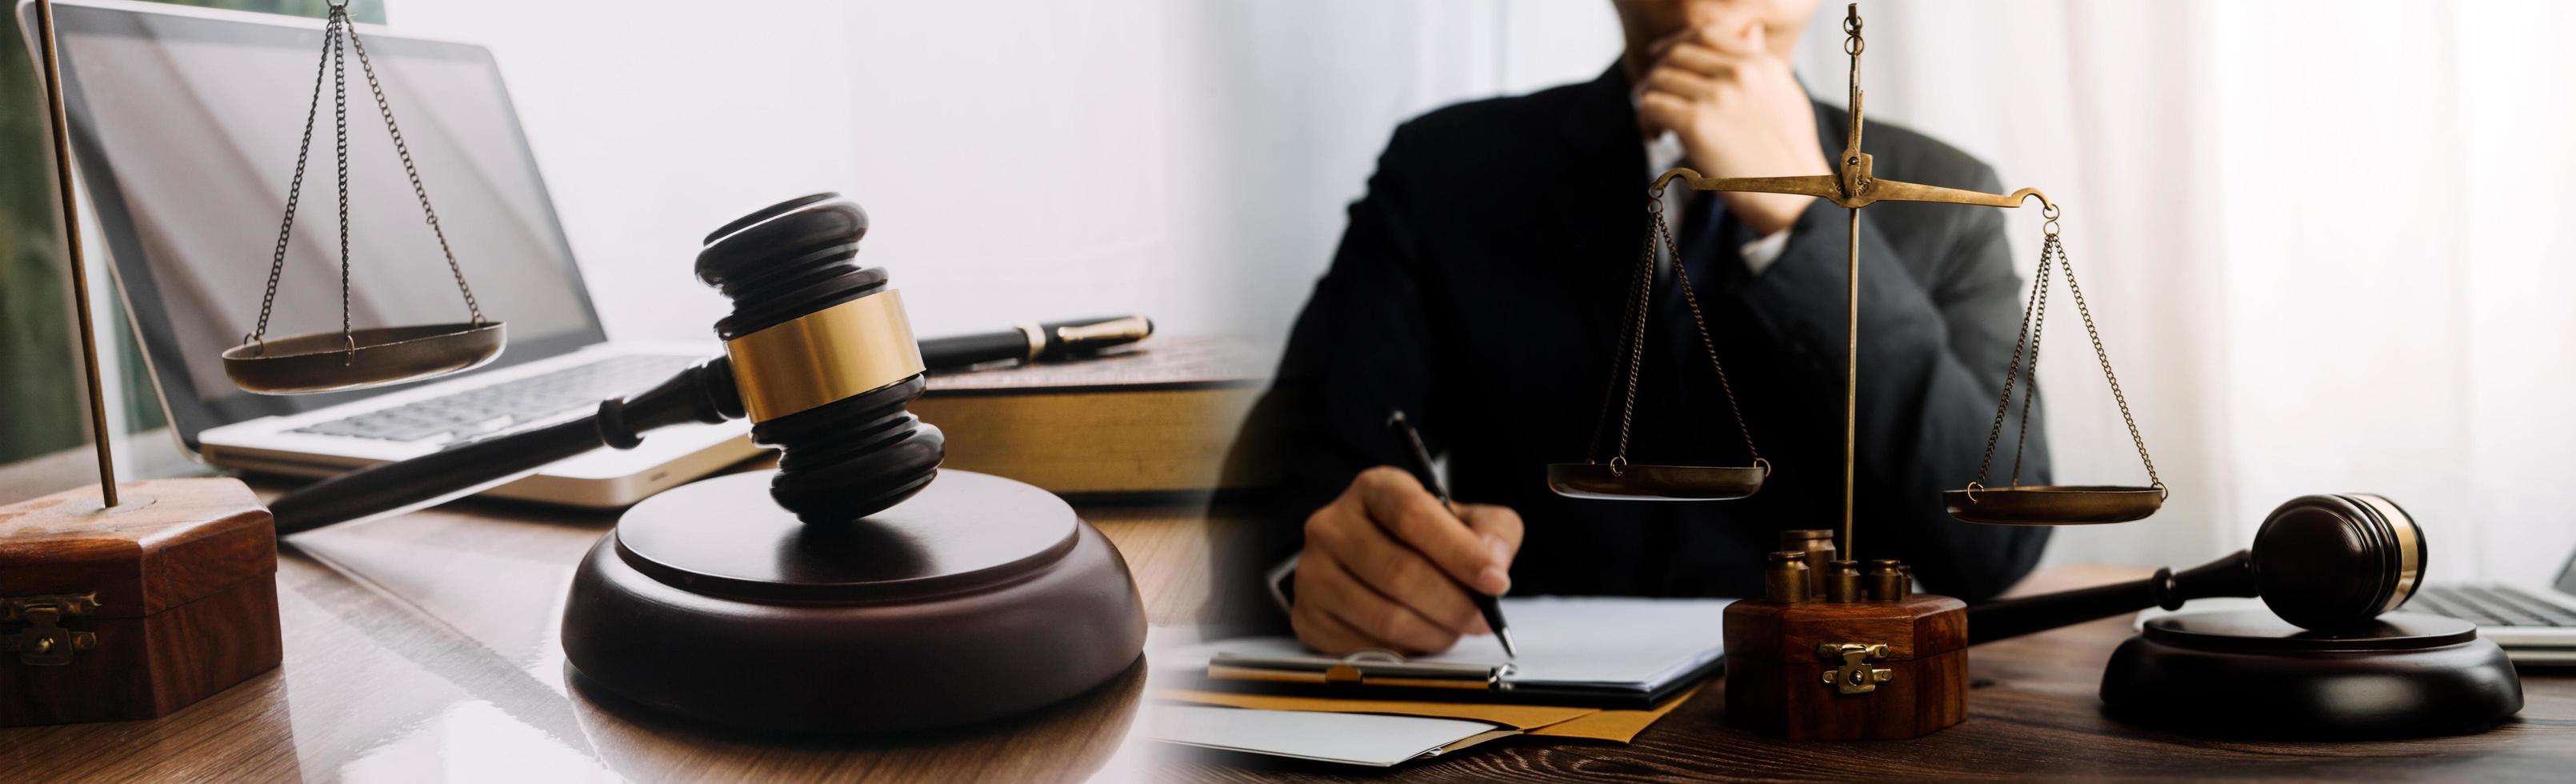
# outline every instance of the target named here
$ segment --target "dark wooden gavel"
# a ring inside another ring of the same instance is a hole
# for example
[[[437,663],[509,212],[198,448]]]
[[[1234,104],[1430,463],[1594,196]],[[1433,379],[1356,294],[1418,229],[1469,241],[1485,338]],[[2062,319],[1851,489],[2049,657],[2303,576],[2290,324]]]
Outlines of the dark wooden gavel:
[[[635,448],[648,431],[681,424],[752,420],[752,441],[781,450],[772,498],[807,522],[836,522],[864,517],[908,498],[932,481],[944,456],[944,435],[905,409],[926,387],[923,363],[887,271],[854,261],[869,221],[858,205],[834,193],[818,193],[780,203],[743,217],[709,234],[695,264],[697,276],[729,298],[734,310],[714,325],[717,337],[727,342],[727,354],[689,368],[642,394],[605,400],[591,415],[346,473],[284,495],[269,504],[279,536],[455,498],[597,448]]]
[[[2258,530],[2253,547],[2179,573],[2166,568],[2143,580],[1975,605],[1967,609],[1970,644],[1989,642],[2153,607],[2178,610],[2188,600],[2211,597],[2260,597],[2279,618],[2310,630],[2331,631],[2365,623],[2404,604],[2420,585],[2426,562],[2426,540],[2411,517],[2387,498],[2369,494],[2303,495],[2274,510]]]

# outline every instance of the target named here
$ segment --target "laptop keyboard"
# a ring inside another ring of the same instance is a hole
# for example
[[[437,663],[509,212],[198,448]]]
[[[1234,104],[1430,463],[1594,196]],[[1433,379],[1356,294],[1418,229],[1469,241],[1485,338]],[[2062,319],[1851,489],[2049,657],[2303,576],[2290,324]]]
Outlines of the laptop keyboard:
[[[2449,616],[2486,626],[2576,627],[2576,613],[2510,587],[2464,586],[2421,587],[2404,609]]]
[[[305,426],[291,432],[405,442],[442,442],[459,441],[525,428],[576,410],[588,410],[609,396],[638,392],[664,380],[702,358],[684,355],[622,355],[520,379]]]

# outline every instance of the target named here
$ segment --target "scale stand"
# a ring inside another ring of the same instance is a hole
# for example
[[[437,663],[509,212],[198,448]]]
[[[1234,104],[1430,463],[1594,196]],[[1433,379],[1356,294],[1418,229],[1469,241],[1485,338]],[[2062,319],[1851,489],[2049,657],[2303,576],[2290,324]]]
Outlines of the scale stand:
[[[51,2],[35,0],[36,35],[50,124],[56,180],[100,483],[0,507],[0,727],[153,718],[180,709],[277,666],[283,658],[275,587],[276,551],[270,513],[241,481],[225,477],[116,482],[73,180],[73,169]]]

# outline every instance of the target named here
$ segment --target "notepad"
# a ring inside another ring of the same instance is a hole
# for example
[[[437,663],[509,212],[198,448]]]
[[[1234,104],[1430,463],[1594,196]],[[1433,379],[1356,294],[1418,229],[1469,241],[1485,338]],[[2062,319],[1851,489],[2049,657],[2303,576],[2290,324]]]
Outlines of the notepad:
[[[1196,705],[1157,704],[1148,711],[1145,736],[1158,741],[1199,747],[1346,764],[1385,767],[1462,748],[1488,739],[1519,732],[1484,722],[1457,719],[1236,708]]]
[[[1503,599],[1502,605],[1522,654],[1508,659],[1491,636],[1470,636],[1446,653],[1408,659],[1413,662],[1511,667],[1495,696],[1570,698],[1588,704],[1641,707],[1663,700],[1716,667],[1723,655],[1722,619],[1730,599],[1647,599],[1620,597],[1537,597]],[[1161,666],[1202,670],[1217,653],[1259,657],[1317,657],[1293,637],[1256,637],[1212,641],[1184,647],[1163,658]]]

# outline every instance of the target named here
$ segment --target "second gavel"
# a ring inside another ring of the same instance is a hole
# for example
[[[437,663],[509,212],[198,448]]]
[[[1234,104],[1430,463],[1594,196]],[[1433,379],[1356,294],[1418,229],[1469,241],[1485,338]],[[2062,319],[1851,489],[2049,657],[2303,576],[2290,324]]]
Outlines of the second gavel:
[[[2182,572],[2160,568],[2153,576],[2136,581],[1976,605],[1967,609],[1970,644],[1999,640],[2153,607],[2175,610],[2191,599],[2214,597],[2260,597],[2276,616],[2305,629],[2330,632],[2363,624],[2406,603],[2420,585],[2427,558],[2425,538],[2410,515],[2385,497],[2368,494],[2305,495],[2283,504],[2266,517],[2251,548]]]

